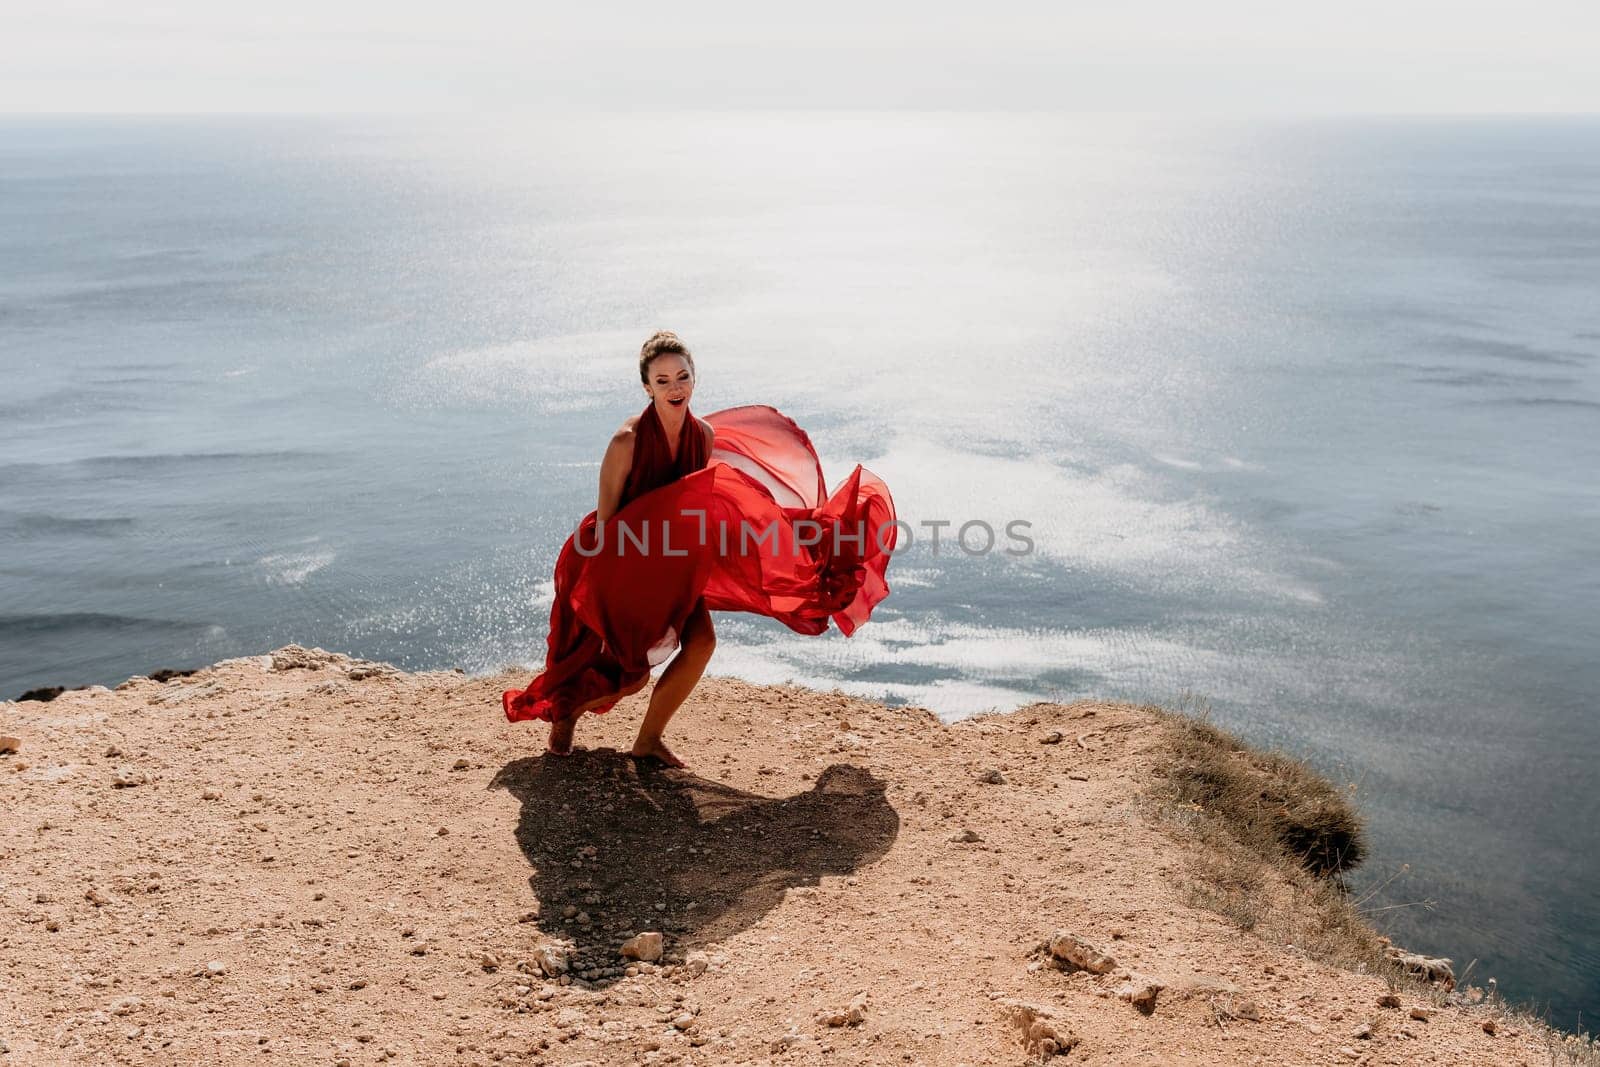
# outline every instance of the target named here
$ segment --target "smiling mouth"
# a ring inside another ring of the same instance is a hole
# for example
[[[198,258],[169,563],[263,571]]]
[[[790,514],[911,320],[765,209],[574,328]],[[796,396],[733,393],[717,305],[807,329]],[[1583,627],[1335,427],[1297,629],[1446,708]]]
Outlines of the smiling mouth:
[[[675,399],[669,399],[669,403],[676,406],[684,403],[686,398],[679,398]]]

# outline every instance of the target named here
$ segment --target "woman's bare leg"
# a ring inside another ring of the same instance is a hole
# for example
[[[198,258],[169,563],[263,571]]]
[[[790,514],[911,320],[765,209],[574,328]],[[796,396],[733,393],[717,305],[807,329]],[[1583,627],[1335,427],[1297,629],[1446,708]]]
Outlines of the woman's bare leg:
[[[599,705],[615,701],[638,692],[649,682],[651,676],[647,673],[635,683],[616,694],[599,697],[584,704],[569,718],[552,722],[547,748],[552,754],[566,755],[571,753],[576,725],[582,714]]]
[[[567,755],[571,753],[576,725],[580,712],[564,719],[552,721],[547,746],[547,751],[556,755]]]
[[[701,600],[685,623],[680,650],[658,680],[652,692],[647,712],[632,750],[632,755],[653,757],[671,766],[681,767],[685,764],[669,750],[662,739],[667,724],[700,679],[714,651],[716,638],[711,616]]]

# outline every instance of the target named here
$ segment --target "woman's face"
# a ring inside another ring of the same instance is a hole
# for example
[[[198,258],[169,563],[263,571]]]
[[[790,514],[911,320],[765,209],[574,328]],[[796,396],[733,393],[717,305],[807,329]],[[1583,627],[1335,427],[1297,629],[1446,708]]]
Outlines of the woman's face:
[[[645,392],[659,407],[681,411],[687,409],[694,385],[694,375],[687,361],[680,354],[666,354],[653,359],[648,366]]]

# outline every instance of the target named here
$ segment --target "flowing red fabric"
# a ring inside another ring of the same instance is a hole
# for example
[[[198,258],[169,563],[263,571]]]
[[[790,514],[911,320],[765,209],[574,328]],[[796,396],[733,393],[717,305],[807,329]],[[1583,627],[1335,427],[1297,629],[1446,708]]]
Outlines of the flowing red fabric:
[[[594,700],[593,713],[608,712],[622,693],[674,653],[687,618],[702,599],[709,610],[750,612],[776,619],[801,634],[822,634],[832,621],[848,637],[889,593],[885,576],[898,531],[888,485],[859,464],[829,495],[812,441],[799,426],[771,406],[753,405],[722,410],[705,418],[715,429],[714,449],[707,456],[704,436],[687,411],[675,458],[652,401],[636,423],[633,461],[618,511],[602,525],[592,510],[565,543],[556,564],[545,670],[523,690],[505,690],[502,704],[509,720],[563,720]]]

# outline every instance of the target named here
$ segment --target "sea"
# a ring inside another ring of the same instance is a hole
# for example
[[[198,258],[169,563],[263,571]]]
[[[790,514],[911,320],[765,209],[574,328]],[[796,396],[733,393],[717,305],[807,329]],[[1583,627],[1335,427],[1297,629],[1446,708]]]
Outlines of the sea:
[[[886,480],[909,531],[888,570],[892,594],[855,636],[802,637],[755,615],[722,614],[711,672],[924,705],[950,720],[1045,699],[1114,698],[1186,707],[1347,784],[1367,821],[1372,854],[1351,882],[1379,928],[1572,1029],[1600,1010],[1600,118],[1207,119],[1010,113],[711,112],[451,117],[0,118],[0,697],[41,686],[98,684],[301,642],[423,670],[541,665],[555,553],[595,499],[599,458],[613,429],[644,406],[636,352],[655,328],[675,329],[696,353],[695,412],[769,403],[808,430],[831,488],[859,463]]]

